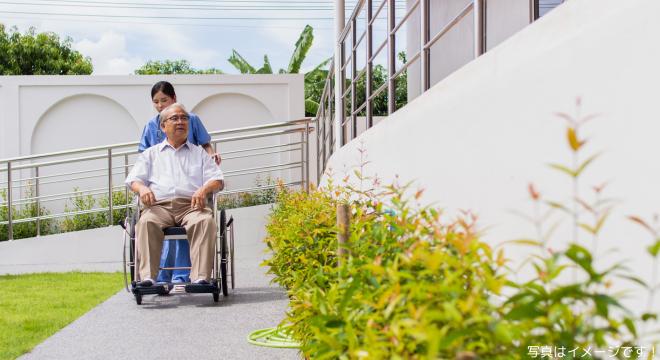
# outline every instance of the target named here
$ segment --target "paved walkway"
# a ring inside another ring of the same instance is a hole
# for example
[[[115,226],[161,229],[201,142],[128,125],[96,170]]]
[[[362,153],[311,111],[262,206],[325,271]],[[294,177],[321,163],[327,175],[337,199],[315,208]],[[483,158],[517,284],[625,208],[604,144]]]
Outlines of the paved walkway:
[[[237,288],[226,298],[220,296],[220,303],[214,303],[211,294],[191,294],[160,296],[145,296],[141,306],[137,306],[132,295],[123,290],[54,335],[20,359],[197,359],[299,359],[297,350],[258,347],[247,343],[246,337],[253,330],[277,325],[284,316],[288,302],[286,295],[282,289],[270,284],[264,270],[259,264],[264,256],[264,245],[260,242],[261,237],[253,236],[236,242],[236,278]]]

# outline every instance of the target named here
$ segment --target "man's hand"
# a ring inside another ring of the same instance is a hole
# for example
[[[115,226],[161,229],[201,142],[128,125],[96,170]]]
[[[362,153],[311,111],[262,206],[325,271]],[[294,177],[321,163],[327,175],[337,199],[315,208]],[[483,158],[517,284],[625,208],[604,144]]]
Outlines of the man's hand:
[[[206,204],[206,196],[207,194],[204,188],[200,188],[192,195],[191,200],[191,209],[196,210],[202,210],[205,208]]]
[[[146,206],[150,206],[156,202],[156,200],[155,196],[151,190],[151,189],[145,186],[142,186],[139,191],[139,194],[141,202]]]

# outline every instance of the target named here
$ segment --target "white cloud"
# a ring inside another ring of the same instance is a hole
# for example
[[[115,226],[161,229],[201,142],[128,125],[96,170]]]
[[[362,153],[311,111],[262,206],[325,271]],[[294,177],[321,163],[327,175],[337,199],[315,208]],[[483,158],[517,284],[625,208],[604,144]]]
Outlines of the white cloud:
[[[160,60],[169,59],[173,60],[184,59],[189,61],[193,67],[200,68],[219,67],[219,60],[221,56],[212,38],[208,36],[199,36],[193,31],[187,28],[187,32],[182,31],[181,27],[155,26],[143,26],[140,30],[140,42],[146,45],[150,48],[153,55],[145,60]]]
[[[84,55],[91,57],[94,68],[93,75],[127,74],[131,74],[137,68],[144,64],[144,59],[134,56],[130,56],[127,49],[125,36],[114,32],[104,32],[96,42],[86,38],[74,44],[73,47]]]

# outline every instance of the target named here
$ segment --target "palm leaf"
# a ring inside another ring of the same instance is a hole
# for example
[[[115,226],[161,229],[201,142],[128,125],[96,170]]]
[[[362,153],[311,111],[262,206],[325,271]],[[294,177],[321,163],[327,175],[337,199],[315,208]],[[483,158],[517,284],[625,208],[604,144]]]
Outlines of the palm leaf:
[[[319,108],[319,103],[309,98],[305,100],[305,111],[307,115],[312,116],[316,116],[317,113]]]
[[[317,87],[322,91],[326,81],[329,71],[323,68],[333,59],[329,58],[324,61],[318,65],[313,69],[305,73],[304,80],[306,89]]]
[[[306,78],[308,77],[306,76],[316,76],[320,74],[325,74],[324,79],[325,81],[325,76],[327,76],[327,70],[324,69],[327,65],[332,59],[332,57],[330,57],[322,62],[313,69],[309,71],[305,74]]]
[[[248,63],[236,50],[232,49],[232,54],[228,60],[233,66],[243,74],[252,74],[256,73],[255,68]]]
[[[287,73],[299,73],[300,68],[305,58],[307,53],[311,47],[313,42],[313,29],[310,25],[306,25],[298,39],[295,45],[295,48],[290,60],[289,67],[288,65]]]
[[[258,72],[255,73],[260,74],[272,74],[272,68],[267,55],[264,55],[264,63],[263,67],[256,71]]]

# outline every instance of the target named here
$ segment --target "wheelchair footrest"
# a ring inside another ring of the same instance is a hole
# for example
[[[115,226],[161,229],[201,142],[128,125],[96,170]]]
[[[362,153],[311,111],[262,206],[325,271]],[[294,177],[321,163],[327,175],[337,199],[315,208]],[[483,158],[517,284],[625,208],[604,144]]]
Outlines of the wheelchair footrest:
[[[185,286],[185,291],[188,293],[212,293],[220,291],[218,287],[212,284],[189,284]]]
[[[155,285],[157,286],[144,287],[140,287],[138,286],[133,288],[132,290],[134,294],[147,295],[155,294],[162,295],[168,294],[170,289],[169,289],[167,285]]]

